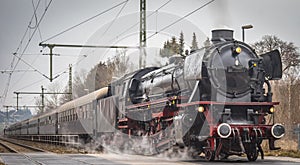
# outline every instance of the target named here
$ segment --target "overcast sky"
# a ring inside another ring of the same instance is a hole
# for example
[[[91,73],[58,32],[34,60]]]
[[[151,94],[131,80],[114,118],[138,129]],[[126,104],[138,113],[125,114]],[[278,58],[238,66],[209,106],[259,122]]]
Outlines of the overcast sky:
[[[9,77],[7,73],[0,73],[0,91],[1,99],[0,106],[5,105],[14,105],[17,103],[13,92],[18,91],[40,91],[41,85],[48,87],[51,83],[42,74],[49,76],[49,57],[41,54],[49,53],[49,50],[38,46],[39,43],[87,19],[125,1],[123,0],[52,0],[41,0],[34,17],[34,10],[40,0],[0,0],[0,19],[1,23],[0,34],[0,64],[0,71],[9,70],[13,58],[12,54],[16,52],[18,56],[23,53],[22,59],[32,66],[32,68],[20,61],[15,70],[25,70],[35,68],[40,73],[31,71],[25,72],[15,72],[12,76],[6,98],[3,98]],[[181,31],[184,31],[186,46],[190,45],[192,33],[195,31],[200,45],[210,34],[210,30],[217,28],[229,28],[235,30],[235,39],[241,40],[241,25],[251,24],[255,27],[246,31],[246,42],[251,43],[260,40],[263,35],[275,35],[283,40],[295,43],[298,48],[300,45],[300,39],[299,35],[300,21],[299,0],[216,0],[183,20],[162,31],[160,30],[194,10],[209,2],[209,0],[148,0],[147,5],[147,15],[152,14],[147,20],[147,36],[151,36],[155,32],[161,32],[147,41],[147,46],[156,50],[160,48],[165,40],[173,36],[178,36]],[[139,21],[139,0],[130,0],[76,28],[45,42],[48,43],[83,44],[113,45],[114,44],[135,46],[138,42],[138,25],[121,36],[121,33]],[[54,76],[63,71],[67,68],[69,64],[74,64],[75,72],[83,68],[87,70],[101,60],[109,58],[109,54],[112,54],[112,50],[107,50],[55,48],[53,52],[62,55],[54,57]],[[19,105],[33,105],[35,96],[31,95],[23,95]],[[50,6],[40,23],[37,30],[27,48],[24,50],[31,35],[34,33],[37,23],[41,18],[49,2],[51,2]],[[68,74],[63,74],[52,83],[59,83],[63,89],[68,79]],[[20,42],[28,26],[32,27],[27,32],[20,47]],[[151,13],[167,2],[169,2],[155,13]],[[90,56],[85,59],[83,55]],[[33,15],[34,19],[29,23]],[[100,56],[94,56],[98,54],[103,54]],[[14,64],[19,60],[15,59]]]

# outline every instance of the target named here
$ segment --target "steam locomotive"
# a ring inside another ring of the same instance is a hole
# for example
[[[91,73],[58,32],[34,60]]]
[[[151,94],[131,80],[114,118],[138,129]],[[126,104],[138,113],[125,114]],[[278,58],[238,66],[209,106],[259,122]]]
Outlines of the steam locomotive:
[[[231,155],[239,155],[246,154],[249,161],[255,161],[260,153],[263,159],[263,151],[261,145],[263,140],[268,140],[270,149],[276,150],[274,142],[284,136],[285,130],[283,125],[274,122],[275,106],[280,103],[272,101],[272,90],[270,81],[282,79],[282,65],[279,51],[275,50],[258,56],[252,48],[245,43],[233,39],[233,31],[225,29],[212,30],[212,44],[201,49],[193,51],[184,58],[180,56],[170,58],[170,63],[163,67],[149,67],[127,74],[111,83],[106,87],[67,103],[49,113],[13,125],[5,130],[8,136],[33,138],[37,136],[43,136],[54,135],[58,136],[73,135],[78,135],[82,138],[93,137],[98,138],[104,135],[119,137],[120,147],[131,142],[139,137],[146,138],[156,153],[172,147],[187,148],[195,153],[204,155],[207,160],[223,159]]]

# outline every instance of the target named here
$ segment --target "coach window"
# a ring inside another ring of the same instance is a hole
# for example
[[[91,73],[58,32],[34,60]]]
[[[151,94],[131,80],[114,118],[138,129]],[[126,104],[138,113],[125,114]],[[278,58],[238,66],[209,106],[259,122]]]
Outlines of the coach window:
[[[50,115],[49,118],[48,124],[52,124],[52,120]]]
[[[76,120],[75,115],[75,110],[73,109],[72,111],[73,113],[72,114],[74,122]]]
[[[74,112],[72,108],[71,111],[70,117],[71,119],[69,120],[73,121],[74,120],[73,116]]]
[[[124,98],[126,94],[127,89],[126,91],[127,82],[125,82],[123,83],[122,94]]]
[[[66,120],[66,117],[65,119],[66,115],[65,110],[63,113],[63,122],[67,121]]]
[[[68,110],[70,111],[69,116],[69,121],[72,121],[72,110]]]
[[[81,114],[81,117],[83,120],[84,116],[84,108],[82,106],[80,110]]]
[[[70,111],[66,110],[66,121],[69,121],[69,112]]]
[[[89,104],[85,105],[85,109],[84,110],[85,114],[84,118],[86,119],[88,114],[87,115],[88,111],[88,105]]]
[[[85,108],[84,109],[84,114],[85,114],[84,118],[86,119],[88,114],[88,104],[84,105]]]
[[[88,119],[90,115],[91,108],[90,104],[87,104],[86,107],[86,118]]]
[[[70,121],[70,110],[67,110],[67,121]]]
[[[89,105],[85,105],[84,108],[84,114],[85,114],[84,118],[86,119],[87,118],[88,106]]]
[[[88,105],[87,114],[87,118],[90,119],[91,119],[92,115],[91,113],[92,111],[92,107],[90,103]]]
[[[100,111],[100,100],[97,100],[98,104],[97,105],[97,111]]]
[[[67,121],[71,121],[71,110],[68,110],[68,116],[69,120]]]
[[[81,115],[80,118],[83,119],[84,115],[84,113],[85,112],[81,111]]]
[[[89,111],[88,107],[89,107],[87,103],[85,111],[85,119],[89,118],[88,117],[88,111]]]

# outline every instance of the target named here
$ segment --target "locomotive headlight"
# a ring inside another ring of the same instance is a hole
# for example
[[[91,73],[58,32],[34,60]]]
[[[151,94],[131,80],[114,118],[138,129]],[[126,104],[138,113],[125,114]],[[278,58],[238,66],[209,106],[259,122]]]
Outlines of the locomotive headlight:
[[[283,137],[285,132],[285,127],[284,129],[283,125],[279,124],[276,124],[272,126],[271,131],[272,136],[279,139],[279,138]]]
[[[198,108],[198,112],[203,113],[205,110],[206,109],[202,106],[199,106]]]
[[[269,110],[270,113],[274,113],[275,112],[275,108],[272,106]]]
[[[236,47],[235,50],[236,53],[239,54],[243,51],[242,50],[241,47]]]

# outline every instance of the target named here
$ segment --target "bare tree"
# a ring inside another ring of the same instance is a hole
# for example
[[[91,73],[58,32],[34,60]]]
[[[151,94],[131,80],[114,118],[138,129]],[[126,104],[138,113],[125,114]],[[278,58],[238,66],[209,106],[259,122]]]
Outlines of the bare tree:
[[[45,98],[45,109],[43,110],[48,111],[49,111],[53,110],[59,106],[60,104],[59,100],[60,96],[61,95],[56,93],[62,93],[62,90],[60,84],[57,82],[54,83],[50,84],[47,89],[47,92],[52,93],[54,94],[52,94],[46,95]]]
[[[112,71],[105,63],[100,61],[98,64],[91,69],[86,78],[85,81],[84,86],[85,84],[86,90],[87,88],[89,92],[91,92],[104,87],[108,85],[111,81],[112,77]]]
[[[35,102],[35,105],[38,106],[37,109],[37,114],[43,113],[42,101],[41,97],[36,97],[34,98]]]
[[[129,61],[129,57],[126,54],[127,50],[125,49],[121,49],[123,50],[117,50],[116,52],[116,56],[111,60],[107,62],[108,67],[111,72],[113,77],[120,77],[127,73],[131,71],[131,65]]]
[[[297,47],[291,42],[287,42],[282,40],[275,36],[270,35],[266,35],[260,41],[256,42],[252,45],[258,54],[261,54],[277,49],[280,51],[283,65],[283,71],[284,77],[283,81],[273,82],[273,92],[274,96],[273,100],[281,102],[277,109],[275,117],[276,122],[284,123],[286,130],[286,134],[284,138],[284,144],[280,147],[287,148],[286,146],[293,146],[294,140],[292,132],[296,124],[300,122],[300,119],[297,117],[299,105],[299,90],[299,81],[297,76],[299,68],[300,62],[299,52],[297,51]]]
[[[87,72],[84,70],[80,70],[79,72],[75,72],[75,74],[73,80],[73,97],[76,98],[80,97],[86,94],[87,94],[85,83],[87,75]]]
[[[74,98],[70,98],[71,95],[69,94],[62,94],[59,99],[59,101],[60,105],[61,105],[67,102],[72,100]],[[63,93],[69,93],[69,86],[66,86],[63,91]]]
[[[55,94],[50,94],[44,95],[44,100],[43,99],[42,101],[42,97],[35,97],[35,105],[38,106],[38,110],[37,114],[42,113],[49,111],[51,111],[58,107],[60,104],[60,94],[57,93],[62,93],[61,87],[59,83],[57,82],[54,83],[49,85],[46,90],[47,93],[53,93]],[[43,106],[43,101],[44,101],[44,105]]]
[[[300,62],[300,56],[296,46],[291,42],[288,42],[284,41],[273,35],[265,35],[267,36],[263,36],[261,41],[256,42],[252,45],[258,54],[261,54],[277,49],[280,51],[283,65],[283,73],[288,77],[293,77],[298,69]]]

